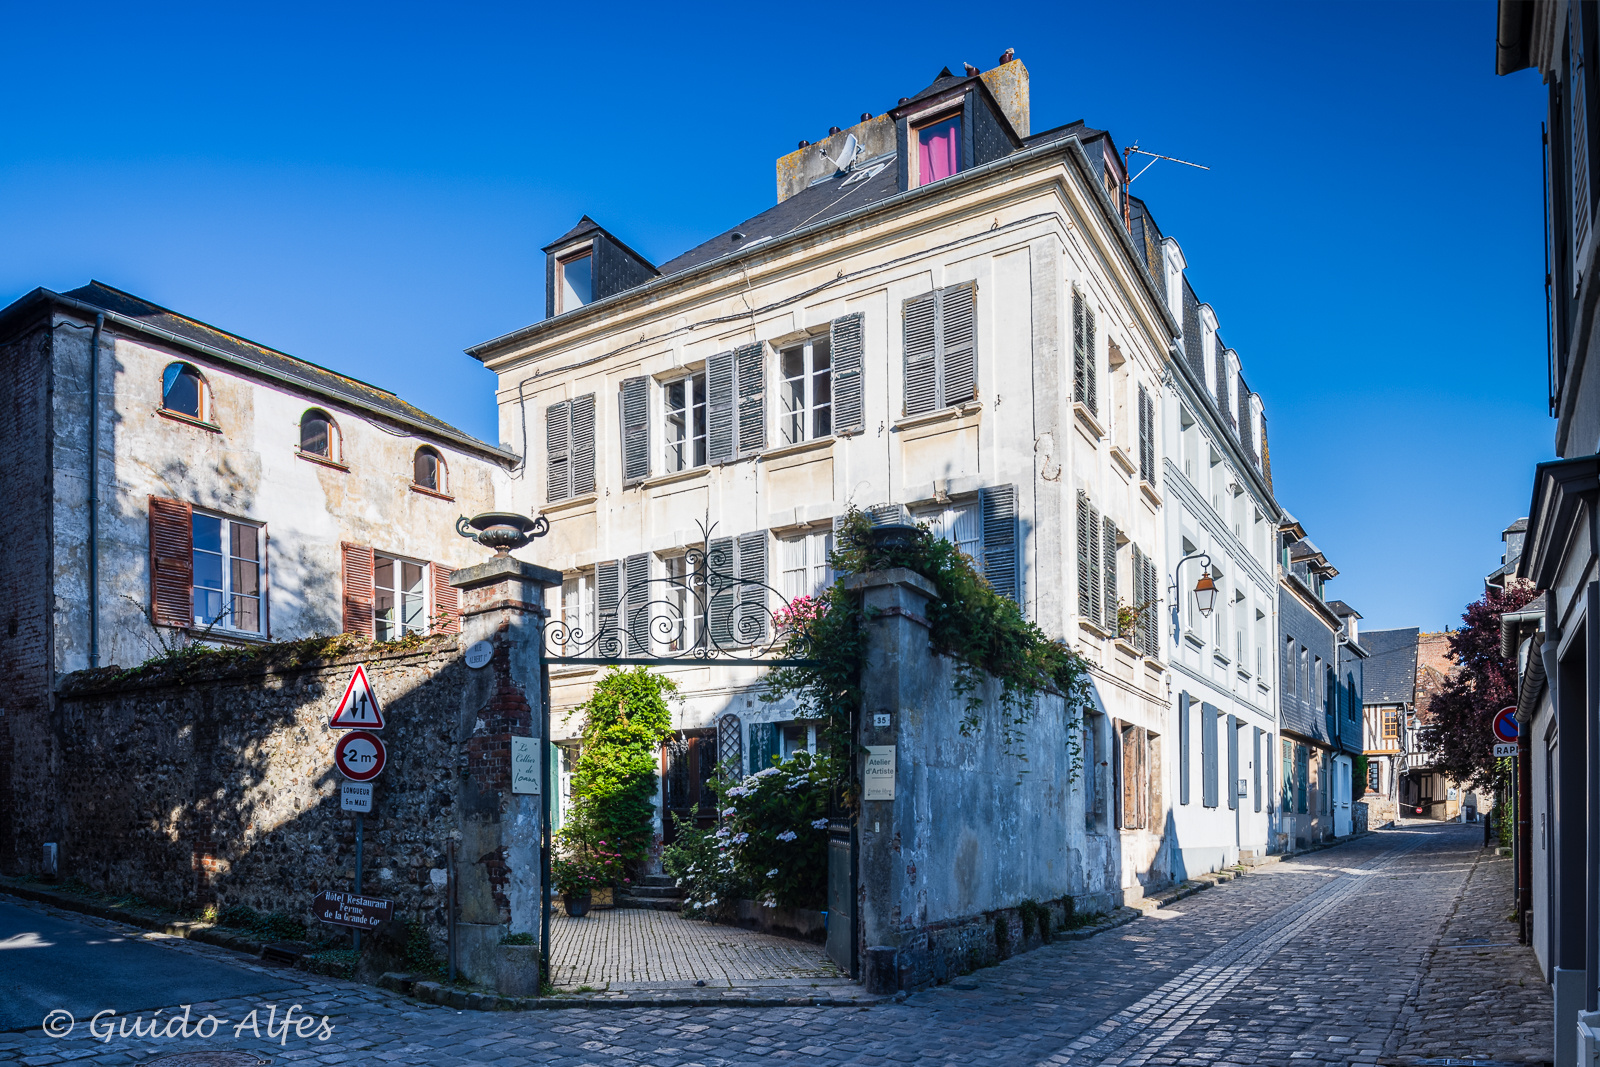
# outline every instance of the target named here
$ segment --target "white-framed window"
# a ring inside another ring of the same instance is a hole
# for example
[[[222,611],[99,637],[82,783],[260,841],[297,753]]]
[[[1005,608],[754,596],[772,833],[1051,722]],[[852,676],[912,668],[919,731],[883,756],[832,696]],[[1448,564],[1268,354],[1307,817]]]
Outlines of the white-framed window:
[[[707,412],[706,377],[703,371],[666,383],[662,386],[665,426],[663,435],[664,447],[664,470],[669,473],[707,465]]]
[[[703,645],[702,619],[699,603],[689,580],[688,556],[684,553],[662,556],[663,570],[668,581],[662,597],[669,605],[676,625],[673,631],[664,643],[668,651],[681,651]]]
[[[912,141],[910,187],[920,187],[953,175],[963,170],[962,147],[962,119],[960,110],[956,110],[915,122],[911,126],[910,137]]]
[[[374,640],[379,641],[393,641],[411,634],[425,634],[428,630],[426,609],[427,591],[427,566],[422,563],[391,556],[374,553],[373,569],[374,579]]]
[[[821,530],[780,538],[781,594],[792,601],[800,597],[818,595],[832,584],[833,576],[828,560],[833,546],[832,530]]]
[[[581,572],[565,577],[562,585],[561,618],[567,629],[566,647],[572,648],[581,643],[586,644],[594,638],[596,632],[595,613],[595,574],[593,570]]]
[[[1283,683],[1285,691],[1291,697],[1297,696],[1299,691],[1297,662],[1295,656],[1296,643],[1292,636],[1285,636],[1285,653],[1283,677]]]
[[[828,437],[832,432],[831,345],[829,334],[822,334],[779,351],[780,389],[780,435],[784,445]]]
[[[192,600],[195,626],[255,633],[263,632],[261,568],[263,561],[264,536],[260,525],[196,511],[191,516],[192,548]]]
[[[593,301],[592,255],[590,251],[585,250],[579,253],[557,260],[557,291],[559,295],[559,303],[556,309],[557,313],[573,310]]]
[[[983,558],[981,509],[977,500],[954,502],[932,508],[919,510],[913,513],[914,521],[927,523],[934,536],[952,543],[964,554],[977,561],[981,570]]]
[[[1267,625],[1266,614],[1259,609],[1255,609],[1255,616],[1255,674],[1262,683],[1266,685],[1265,667],[1266,629]]]

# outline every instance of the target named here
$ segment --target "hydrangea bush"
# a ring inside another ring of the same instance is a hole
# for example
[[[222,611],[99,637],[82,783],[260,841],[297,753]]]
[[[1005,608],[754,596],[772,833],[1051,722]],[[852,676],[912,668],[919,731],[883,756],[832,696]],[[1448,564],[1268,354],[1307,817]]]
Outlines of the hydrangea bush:
[[[716,828],[698,831],[680,823],[678,840],[665,851],[665,865],[685,892],[685,913],[705,917],[727,916],[737,899],[752,899],[767,906],[826,908],[828,800],[832,769],[827,758],[799,752],[786,761],[719,789],[722,806]]]

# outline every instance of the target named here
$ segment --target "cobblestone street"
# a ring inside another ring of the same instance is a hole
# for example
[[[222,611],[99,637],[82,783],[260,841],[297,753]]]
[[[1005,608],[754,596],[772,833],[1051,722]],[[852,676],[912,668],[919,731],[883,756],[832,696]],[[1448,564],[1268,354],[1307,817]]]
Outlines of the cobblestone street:
[[[212,1040],[93,1040],[81,1019],[71,1037],[52,1040],[38,1028],[0,1036],[0,1058],[28,1063],[133,1064],[164,1053],[246,1050],[268,1063],[475,1064],[742,1064],[774,1059],[861,1064],[937,1062],[1016,1064],[1404,1064],[1446,1058],[1539,1063],[1550,1058],[1550,1003],[1529,950],[1517,944],[1505,915],[1510,907],[1510,861],[1481,848],[1480,827],[1416,822],[1260,870],[1091,939],[1049,946],[976,973],[973,980],[912,994],[902,1002],[866,1008],[582,1008],[491,1015],[422,1005],[367,987],[316,979],[288,992],[192,1006],[228,1020]],[[267,1004],[331,1018],[333,1036],[319,1041],[310,1027],[267,1040]],[[261,1038],[233,1027],[258,1007]],[[180,942],[174,950],[227,958],[224,951]]]
[[[564,989],[580,987],[623,989],[705,981],[709,983],[821,980],[839,981],[839,972],[819,945],[730,926],[683,918],[679,913],[638,909],[596,910],[577,920],[560,913],[551,920],[553,984]]]

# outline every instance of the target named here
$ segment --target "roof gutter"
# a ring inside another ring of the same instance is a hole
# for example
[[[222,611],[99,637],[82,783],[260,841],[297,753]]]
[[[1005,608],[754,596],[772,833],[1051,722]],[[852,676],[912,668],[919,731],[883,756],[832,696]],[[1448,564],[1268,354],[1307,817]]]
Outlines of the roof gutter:
[[[848,226],[875,213],[889,211],[933,191],[941,193],[1058,153],[1075,163],[1086,186],[1097,192],[1102,214],[1120,241],[1124,252],[1140,276],[1151,304],[1156,307],[1171,337],[1179,336],[1179,325],[1138,256],[1121,218],[1094,176],[1078,137],[1072,136],[1034,148],[1022,150],[930,185],[908,190],[839,215],[822,219],[769,241],[736,250],[702,264],[657,279],[591,303],[573,311],[539,321],[466,349],[465,353],[485,362],[499,351],[588,318],[596,317],[630,300],[648,297],[665,287],[719,271],[750,255],[762,254],[801,241],[830,228]]]
[[[130,331],[157,338],[167,343],[208,357],[302,392],[310,393],[331,403],[357,409],[380,419],[401,425],[419,434],[449,442],[464,450],[510,465],[520,461],[517,455],[457,431],[440,429],[398,413],[384,410],[289,375],[283,374],[210,346],[138,320],[41,287],[21,299],[12,308],[26,307],[30,302],[53,304],[74,311],[87,318],[119,325]]]

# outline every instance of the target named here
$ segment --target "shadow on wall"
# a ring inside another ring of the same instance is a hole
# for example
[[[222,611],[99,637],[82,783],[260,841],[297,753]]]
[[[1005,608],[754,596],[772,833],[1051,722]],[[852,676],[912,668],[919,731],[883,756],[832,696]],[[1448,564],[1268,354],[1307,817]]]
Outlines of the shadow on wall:
[[[339,774],[332,765],[333,747],[342,732],[326,728],[356,664],[364,662],[385,706],[388,767],[377,780],[372,814],[366,816],[364,892],[396,900],[396,918],[425,920],[436,940],[443,939],[444,851],[463,814],[465,742],[473,731],[477,701],[463,699],[470,679],[452,638],[431,638],[409,648],[373,644],[358,655],[301,664],[290,661],[312,641],[272,646],[270,670],[249,661],[176,667],[183,675],[119,681],[107,671],[79,673],[64,680],[58,705],[56,835],[46,838],[44,822],[16,828],[20,856],[38,856],[44,839],[60,841],[60,873],[107,893],[132,894],[190,913],[212,903],[286,913],[313,928],[311,900],[320,891],[354,888],[355,814],[341,811]],[[497,858],[460,856],[468,864]]]

